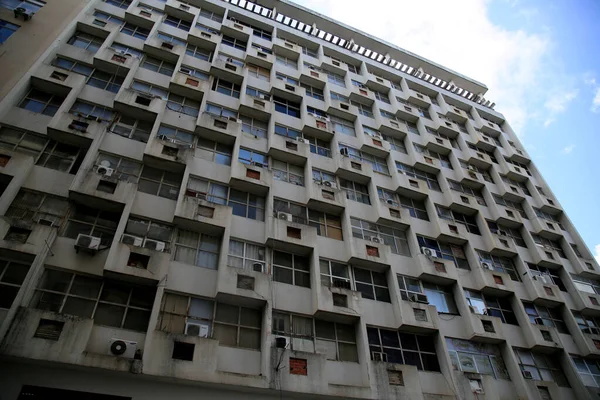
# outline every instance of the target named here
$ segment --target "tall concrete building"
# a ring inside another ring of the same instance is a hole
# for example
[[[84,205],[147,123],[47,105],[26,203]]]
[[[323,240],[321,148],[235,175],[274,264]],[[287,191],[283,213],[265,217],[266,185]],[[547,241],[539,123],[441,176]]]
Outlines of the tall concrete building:
[[[597,399],[600,392],[600,268],[503,116],[493,109],[484,84],[287,1],[150,0],[26,1],[0,0],[0,69],[6,94],[0,104],[0,396],[2,400],[37,399],[393,399],[432,400]],[[30,36],[30,32],[47,32],[42,42]],[[18,53],[32,57],[21,64]],[[31,18],[30,4],[39,7]]]

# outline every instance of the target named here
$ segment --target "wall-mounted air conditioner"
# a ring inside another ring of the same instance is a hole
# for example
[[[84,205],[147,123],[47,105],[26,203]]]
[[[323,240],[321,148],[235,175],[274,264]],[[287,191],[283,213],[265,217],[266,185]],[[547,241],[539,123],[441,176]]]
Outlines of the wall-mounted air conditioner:
[[[115,356],[126,358],[134,358],[137,348],[137,342],[133,341],[124,340],[115,338],[111,338],[109,342],[108,354]]]
[[[164,251],[166,246],[165,242],[163,242],[151,239],[146,238],[144,241],[143,247],[149,249],[157,251],[162,252]]]
[[[281,212],[277,212],[277,218],[281,220],[285,220],[289,222],[293,222],[293,218],[292,214],[283,212],[279,211]]]

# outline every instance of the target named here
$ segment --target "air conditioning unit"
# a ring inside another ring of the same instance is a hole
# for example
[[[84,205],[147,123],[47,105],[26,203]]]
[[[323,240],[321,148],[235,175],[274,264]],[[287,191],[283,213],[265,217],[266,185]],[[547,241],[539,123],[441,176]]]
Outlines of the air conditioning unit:
[[[251,165],[262,168],[266,166],[265,165],[259,162],[253,161],[252,160]]]
[[[348,289],[351,289],[351,285],[349,280],[335,279],[332,282],[332,287]]]
[[[48,219],[44,218],[38,218],[36,222],[37,222],[37,224],[53,227],[56,221]]]
[[[184,74],[189,75],[191,75],[192,71],[191,70],[187,68],[181,67],[179,71]]]
[[[383,140],[383,139],[381,135],[381,134],[370,132],[369,131],[368,135],[374,138],[376,138],[382,140]]]
[[[292,214],[287,213],[283,212],[277,212],[277,218],[281,220],[285,220],[289,222],[293,222],[293,218]]]
[[[391,199],[387,199],[386,202],[389,205],[396,207],[398,207],[399,204],[393,200]]]
[[[109,342],[109,347],[108,354],[120,357],[127,358],[134,358],[137,348],[137,342],[133,341],[124,340],[115,338],[111,338]]]
[[[385,243],[384,242],[383,238],[376,236],[374,236],[370,238],[371,241],[375,243],[381,244]]]
[[[146,238],[144,241],[143,247],[149,249],[157,251],[162,252],[164,251],[166,246],[165,242],[163,242]]]
[[[471,171],[477,172],[477,168],[471,165],[469,165],[468,164],[467,169]]]
[[[323,181],[323,185],[324,185],[333,189],[337,189],[338,187],[336,182],[330,181]]]
[[[30,11],[23,7],[18,7],[13,10],[15,18],[17,18],[20,16],[24,17],[23,18],[25,22],[26,21],[32,18],[34,14],[32,11]]]
[[[270,101],[270,95],[264,94],[259,94],[259,98],[266,101]]]
[[[549,280],[549,278],[545,276],[541,275],[536,275],[538,276],[534,276],[534,279],[543,283],[544,284],[548,284],[552,282],[548,282]]]
[[[96,172],[104,177],[111,177],[113,174],[114,173],[114,169],[101,165],[99,166],[97,166]]]
[[[349,155],[349,151],[348,148],[344,148],[340,149],[340,154],[343,156],[347,156]]]
[[[533,379],[532,373],[530,371],[524,370],[522,372],[524,378],[527,379]]]
[[[421,250],[422,253],[426,256],[430,258],[440,258],[440,257],[437,251],[433,249],[426,247],[422,247]]]
[[[299,142],[306,144],[310,144],[309,140],[298,136],[297,138],[296,136],[296,140]]]
[[[253,271],[258,272],[264,272],[264,263],[256,262],[257,263],[253,263],[252,266]]]
[[[79,234],[76,239],[75,245],[76,249],[92,250],[96,251],[100,249],[99,248],[101,241],[100,237],[96,237],[89,235],[83,234]]]
[[[423,294],[410,294],[408,297],[410,301],[415,302],[426,304],[429,304],[427,296]]]
[[[372,352],[372,357],[373,361],[378,361],[387,362],[387,354],[386,354],[382,352]]]
[[[316,115],[317,114],[312,114],[316,119],[324,122],[328,122],[330,121],[328,117]]]
[[[482,268],[493,271],[494,269],[494,268],[491,264],[486,262],[482,262],[481,265]]]
[[[191,336],[196,336],[205,338],[208,337],[209,332],[209,328],[208,325],[202,323],[187,321],[185,327],[185,334]]]
[[[121,242],[125,244],[131,245],[133,246],[140,247],[143,245],[144,239],[136,236],[127,234],[123,234]]]
[[[537,318],[534,318],[534,323],[537,325],[544,325],[543,320],[543,319],[539,317],[535,317]]]

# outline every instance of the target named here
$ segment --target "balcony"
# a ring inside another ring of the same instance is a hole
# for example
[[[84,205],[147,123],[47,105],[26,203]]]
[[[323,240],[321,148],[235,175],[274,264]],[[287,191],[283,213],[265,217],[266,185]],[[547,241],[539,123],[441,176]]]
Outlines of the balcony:
[[[266,245],[279,250],[301,255],[308,255],[312,253],[314,245],[317,241],[318,237],[316,228],[299,222],[294,222],[294,217],[290,214],[278,212],[271,218],[267,218],[267,234]]]
[[[480,173],[474,168],[468,167],[470,168],[465,168],[461,167],[454,170],[455,176],[460,183],[474,188],[483,188],[486,182]]]
[[[548,238],[552,240],[559,240],[562,236],[562,232],[560,226],[555,222],[546,220],[536,216],[528,220],[532,223],[531,224],[534,232],[544,237]]]
[[[188,38],[187,40],[189,44],[205,49],[209,50],[214,54],[217,46],[220,45],[221,37],[219,32],[208,32],[193,25],[188,34]]]
[[[163,40],[154,35],[149,37],[144,43],[144,52],[157,58],[166,60],[173,63],[177,63],[179,57],[185,54],[186,49],[184,46],[171,43]]]
[[[408,129],[405,123],[380,116],[375,116],[379,121],[379,125],[378,130],[382,133],[386,135],[393,136],[402,139],[406,137],[408,133]]]
[[[94,67],[106,72],[113,74],[118,73],[122,76],[125,76],[137,63],[139,59],[135,56],[128,53],[124,53],[119,50],[114,49],[110,47],[102,48],[94,55],[93,61]]]
[[[300,82],[322,89],[324,88],[328,78],[324,71],[316,67],[311,67],[304,65],[300,67]]]
[[[439,137],[427,132],[424,136],[425,142],[424,144],[427,149],[443,154],[449,154],[452,150],[452,146],[449,140]]]
[[[496,137],[500,136],[503,132],[499,125],[493,122],[482,118],[481,120],[482,124],[481,128],[480,128],[483,132],[491,135],[492,136]]]
[[[436,239],[445,242],[461,245],[465,244],[468,240],[470,235],[466,228],[463,224],[460,224],[438,217],[436,213],[435,219],[439,220],[434,229]]]
[[[600,330],[587,328],[582,331],[576,323],[569,324],[569,321],[567,321],[568,327],[580,353],[584,357],[591,356],[597,358],[600,356],[600,350],[596,343],[600,343]]]
[[[382,242],[384,241],[379,238],[373,238],[377,241],[361,239],[353,237],[346,240],[347,254],[351,255],[347,261],[351,265],[363,268],[372,269],[378,272],[384,272],[390,267],[391,253],[390,247]]]
[[[214,57],[213,61],[212,61],[210,70],[210,74],[217,77],[236,84],[241,84],[243,80],[244,76],[244,72],[243,67],[234,63],[232,58],[224,58]]]
[[[386,79],[376,75],[372,73],[368,73],[367,76],[366,86],[373,90],[379,91],[381,92],[388,93],[391,87],[391,83]]]
[[[196,127],[196,133],[201,137],[211,140],[227,144],[233,144],[238,136],[241,134],[241,120],[219,116],[205,112],[201,114],[201,115]]]
[[[322,182],[314,181],[307,185],[308,197],[308,208],[336,215],[340,215],[345,209],[347,200],[345,191],[338,189],[336,182]]]
[[[201,196],[193,196],[187,195],[180,195],[175,211],[173,222],[178,226],[188,230],[203,232],[215,236],[222,236],[225,230],[231,225],[232,213],[232,208],[228,206],[209,202]]]
[[[530,254],[533,259],[533,263],[548,267],[562,266],[562,258],[557,251],[549,247],[545,247],[541,245],[535,244],[531,245],[528,241],[528,247],[530,250]]]
[[[30,264],[34,261],[35,254],[41,257],[45,257],[53,244],[57,235],[61,220],[53,221],[51,226],[39,223],[37,219],[33,219],[33,214],[22,218],[10,216],[5,216],[0,223],[0,246],[6,251],[14,251],[31,255]],[[25,241],[15,240],[8,235],[11,228],[19,229],[23,229],[23,233],[22,237]],[[2,321],[2,315],[0,315],[0,321]],[[28,234],[24,233],[29,230]]]
[[[561,303],[564,303],[564,299],[562,293],[557,285],[554,284],[550,276],[542,274],[533,274],[530,270],[528,276],[523,277],[523,283],[530,299],[537,304],[538,304],[550,307],[554,307]]]
[[[404,173],[400,171],[397,171],[398,182],[398,186],[395,191],[404,196],[421,200],[429,196],[433,193],[438,193],[438,192],[430,190],[426,182],[409,176]]]
[[[279,54],[285,57],[294,59],[298,59],[301,52],[301,48],[296,44],[281,38],[277,37],[273,37],[273,49],[274,53]]]
[[[165,12],[170,15],[186,21],[193,21],[196,15],[198,15],[201,10],[186,3],[181,2],[176,0],[168,0],[165,6]]]
[[[272,81],[271,91],[271,95],[283,98],[292,102],[301,103],[303,98],[306,93],[305,89],[300,86],[288,83],[281,79],[276,79]]]
[[[201,80],[189,74],[189,70],[183,67],[179,71],[174,73],[169,85],[169,91],[176,94],[201,101],[204,95],[210,88],[207,80]]]
[[[528,175],[526,170],[521,167],[520,167],[508,162],[505,162],[507,172],[506,175],[508,178],[521,182],[527,181],[529,179],[529,175]]]
[[[584,314],[593,316],[598,317],[600,316],[600,295],[598,294],[588,292],[579,290],[575,286],[574,290],[570,290],[569,293],[573,301],[575,308]]]
[[[341,155],[343,156],[337,157],[337,166],[336,175],[344,179],[355,181],[365,184],[369,182],[374,172],[371,164],[365,163],[350,157]]]
[[[450,208],[455,211],[470,215],[476,214],[480,206],[476,197],[455,190],[449,189],[442,194],[448,203]]]
[[[419,334],[432,334],[439,331],[439,316],[436,307],[432,305],[402,300],[400,302],[400,310],[402,318],[402,322],[399,329],[405,332],[409,332]]]
[[[479,151],[467,147],[462,149],[463,153],[467,157],[467,162],[474,165],[486,170],[493,166],[493,163],[489,155],[483,152]]]
[[[155,136],[150,140],[144,152],[144,160],[149,156],[159,163],[159,168],[171,165],[171,168],[179,169],[183,169],[190,157],[192,157],[194,153],[193,144],[190,142],[184,142],[164,136]],[[178,166],[174,166],[174,164],[179,164]]]
[[[332,99],[328,104],[327,114],[333,115],[344,119],[352,121],[356,120],[357,116],[359,115],[358,108],[354,105],[337,100]]]
[[[125,10],[124,16],[126,21],[140,27],[148,29],[152,29],[155,23],[162,20],[163,15],[156,12],[154,12],[150,9],[143,7],[138,4],[138,6],[130,10],[129,9]]]
[[[558,350],[563,347],[560,338],[559,333],[556,328],[548,326],[529,323],[524,326],[522,330],[528,347],[533,351],[550,352]]]
[[[247,26],[243,25],[232,19],[224,19],[221,28],[221,32],[225,35],[248,42],[253,33],[253,29]]]
[[[323,60],[320,66],[324,70],[332,72],[336,74],[344,76],[347,74],[348,70],[347,64],[343,62],[335,60],[327,56],[324,56]]]
[[[298,165],[304,165],[306,162],[310,154],[310,147],[309,143],[305,143],[304,139],[296,140],[275,134],[269,134],[269,146],[268,155],[273,157],[278,160]]]
[[[137,119],[148,120],[155,120],[157,115],[165,109],[165,99],[151,94],[144,93],[131,89],[126,89],[122,88],[117,95],[114,101],[114,110]]]
[[[261,95],[258,97],[251,96],[245,93],[242,93],[240,99],[240,106],[239,111],[243,114],[255,118],[262,120],[267,120],[270,118],[272,109],[272,103],[270,95]]]
[[[414,107],[407,104],[400,104],[398,105],[398,109],[396,112],[397,117],[401,119],[406,120],[412,122],[416,122],[419,118],[420,116],[417,111]]]
[[[317,138],[325,141],[330,142],[334,135],[331,123],[328,117],[322,117],[309,114],[302,119],[304,123],[302,130],[303,134]]]
[[[471,341],[472,341],[496,344],[504,342],[505,338],[502,331],[502,321],[497,317],[478,314],[472,312],[468,312],[464,314],[464,320],[467,320],[465,326],[467,335]]]
[[[380,136],[372,136],[365,134],[362,135],[359,135],[359,140],[361,144],[360,150],[376,156],[387,158],[391,150],[391,145]]]
[[[442,108],[445,112],[445,117],[453,121],[463,124],[469,119],[467,112],[461,109],[450,104],[446,103]]]
[[[439,121],[439,125],[437,128],[438,132],[447,136],[454,138],[460,135],[460,130],[457,124],[453,121],[443,116],[438,115]]]
[[[497,146],[497,144],[489,137],[483,134],[479,131],[475,131],[475,135],[474,135],[476,147],[481,148],[488,151],[494,151]]]
[[[76,115],[66,112],[58,112],[47,125],[47,132],[49,137],[60,142],[72,144],[80,147],[89,148],[94,140],[102,135],[108,125],[108,121],[98,121],[97,117]],[[5,120],[2,122],[9,122]]]
[[[432,104],[431,99],[429,96],[412,89],[409,89],[408,94],[408,101],[411,103],[424,108],[429,108]]]
[[[69,190],[69,194],[70,198],[77,202],[84,204],[90,207],[101,208],[119,208],[123,205],[132,202],[135,196],[137,189],[137,179],[112,170],[110,166],[106,167],[98,165],[85,168],[81,168],[77,174]],[[118,202],[121,206],[113,204]]]
[[[350,94],[350,100],[359,102],[365,104],[372,105],[375,101],[375,97],[372,91],[371,91],[364,85],[361,87],[352,86]]]
[[[273,67],[274,59],[274,54],[269,54],[265,52],[254,47],[249,47],[246,52],[245,60],[246,64],[253,64],[261,67],[266,69],[270,69]]]
[[[484,293],[485,294],[489,294],[495,296],[504,296],[511,295],[515,290],[515,284],[509,274],[501,271],[495,270],[493,266],[487,263],[480,262],[470,271],[473,278],[475,289]]]
[[[531,160],[524,151],[521,150],[514,147],[509,144],[509,146],[504,147],[504,149],[506,153],[508,158],[516,162],[518,162],[524,164],[528,164],[532,161]]]
[[[273,183],[273,178],[272,173],[269,169],[256,165],[245,164],[240,162],[233,162],[231,170],[230,186],[236,189],[264,196],[268,193]]]
[[[425,281],[442,285],[453,285],[458,279],[458,272],[457,268],[453,262],[442,258],[432,257],[420,253],[413,257],[417,264],[418,271],[420,272],[419,279]]]
[[[482,233],[488,251],[494,255],[502,256],[507,257],[512,257],[518,254],[518,250],[517,246],[512,238],[507,236],[501,229],[496,233],[491,232],[485,228]]]
[[[372,204],[375,209],[378,218],[377,221],[378,224],[393,225],[401,225],[406,228],[410,225],[411,217],[409,211],[406,209],[401,207],[400,204],[396,203],[392,200],[384,201],[380,199]]]
[[[493,220],[498,223],[505,226],[513,228],[518,228],[523,226],[523,221],[519,211],[499,205],[494,203],[488,205]]]

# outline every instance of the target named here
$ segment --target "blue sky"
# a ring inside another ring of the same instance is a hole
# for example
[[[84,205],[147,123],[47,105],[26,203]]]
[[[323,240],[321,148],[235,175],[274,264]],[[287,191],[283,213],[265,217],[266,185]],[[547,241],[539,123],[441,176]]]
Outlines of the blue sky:
[[[295,0],[300,4],[413,52],[486,84],[490,89],[485,97],[497,103],[496,109],[504,114],[590,249],[600,259],[600,211],[599,190],[600,163],[595,162],[600,156],[600,27],[600,1],[590,0],[423,0],[415,1],[393,0],[369,0],[367,8],[362,0]]]

